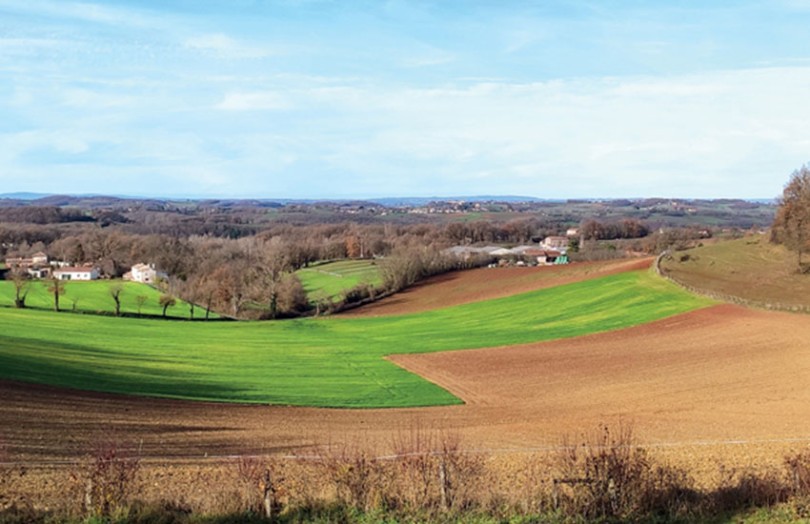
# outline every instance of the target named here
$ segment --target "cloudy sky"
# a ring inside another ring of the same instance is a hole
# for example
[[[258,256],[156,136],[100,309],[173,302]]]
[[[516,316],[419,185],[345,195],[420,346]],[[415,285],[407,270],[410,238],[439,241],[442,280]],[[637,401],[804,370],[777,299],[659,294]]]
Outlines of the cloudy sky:
[[[710,1],[396,0],[155,0],[78,3],[67,0],[0,0],[0,193],[18,191],[168,196],[332,198],[393,196],[524,195],[544,198],[660,196],[770,198],[778,195],[791,172],[810,160],[810,0]]]

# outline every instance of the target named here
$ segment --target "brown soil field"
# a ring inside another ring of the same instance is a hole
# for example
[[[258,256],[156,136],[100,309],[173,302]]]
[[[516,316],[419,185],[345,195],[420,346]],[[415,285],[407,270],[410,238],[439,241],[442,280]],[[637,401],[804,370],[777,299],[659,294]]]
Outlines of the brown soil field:
[[[363,443],[387,453],[395,437],[418,427],[459,433],[468,449],[485,450],[501,457],[529,451],[541,452],[558,447],[564,434],[576,437],[603,424],[631,423],[639,442],[660,455],[710,474],[719,462],[740,466],[779,464],[787,450],[806,449],[810,441],[810,324],[804,316],[744,309],[723,304],[630,329],[569,340],[502,348],[392,357],[395,362],[449,389],[468,403],[461,406],[388,410],[351,410],[232,405],[138,398],[73,391],[11,382],[0,382],[0,439],[8,449],[8,459],[35,465],[71,462],[91,451],[95,442],[114,436],[136,444],[147,461],[154,464],[203,463],[242,454],[287,454],[313,446],[344,442]]]
[[[576,282],[601,276],[648,268],[651,264],[654,258],[646,257],[637,259],[627,259],[578,263],[556,266],[486,268],[452,272],[427,279],[414,286],[396,294],[363,307],[343,312],[340,316],[381,316],[411,313],[510,296],[517,294]]]

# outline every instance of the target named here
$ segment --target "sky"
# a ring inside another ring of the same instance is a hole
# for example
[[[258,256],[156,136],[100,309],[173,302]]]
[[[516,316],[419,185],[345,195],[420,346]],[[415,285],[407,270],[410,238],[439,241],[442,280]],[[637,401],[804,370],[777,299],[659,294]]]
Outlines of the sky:
[[[140,1],[0,0],[0,193],[23,191],[51,193],[230,198],[368,198],[397,196],[519,195],[548,198],[678,197],[683,198],[770,198],[778,196],[791,173],[810,160],[810,0],[715,1],[395,0],[146,0]]]

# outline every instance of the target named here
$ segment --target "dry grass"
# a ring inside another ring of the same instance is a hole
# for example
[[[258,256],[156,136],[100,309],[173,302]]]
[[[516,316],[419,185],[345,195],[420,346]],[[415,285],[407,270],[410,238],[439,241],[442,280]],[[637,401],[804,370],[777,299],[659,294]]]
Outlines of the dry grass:
[[[361,446],[326,446],[283,459],[276,457],[244,457],[205,467],[160,465],[138,468],[140,483],[127,474],[126,489],[120,491],[120,471],[135,471],[119,451],[105,447],[83,464],[84,478],[93,481],[116,502],[103,511],[94,508],[89,514],[121,522],[187,522],[208,516],[206,522],[328,522],[379,521],[482,522],[540,520],[591,522],[646,521],[713,521],[757,509],[789,504],[785,512],[796,515],[808,514],[807,472],[810,461],[806,452],[787,456],[783,467],[757,471],[724,467],[719,484],[711,488],[698,488],[689,473],[660,462],[637,442],[627,425],[602,427],[547,453],[513,457],[509,463],[467,448],[456,435],[419,429],[404,432],[393,441],[394,455]],[[82,491],[60,490],[58,483],[34,493],[31,506],[0,510],[0,522],[26,522],[83,515],[70,509],[84,504]],[[48,486],[43,480],[59,475],[54,471],[39,478],[39,485]],[[273,504],[267,512],[268,479]]]
[[[662,268],[676,280],[697,288],[767,304],[783,304],[789,306],[810,306],[810,275],[797,272],[796,255],[780,245],[771,244],[767,235],[758,234],[728,241],[721,241],[687,250],[675,252],[662,261]]]

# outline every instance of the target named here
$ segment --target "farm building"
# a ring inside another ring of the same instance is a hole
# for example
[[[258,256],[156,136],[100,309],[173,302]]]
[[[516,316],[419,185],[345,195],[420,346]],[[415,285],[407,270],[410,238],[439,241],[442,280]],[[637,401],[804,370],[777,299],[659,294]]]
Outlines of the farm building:
[[[537,256],[538,264],[551,265],[568,264],[568,255],[560,251],[554,250],[545,250],[543,254]]]
[[[551,250],[563,250],[568,248],[569,242],[569,238],[566,236],[549,236],[544,239],[542,243],[542,247]]]
[[[14,257],[6,258],[5,263],[8,268],[18,268],[27,269],[33,267],[48,266],[48,256],[42,252],[38,252],[29,257]]]
[[[54,278],[61,280],[78,280],[82,281],[97,280],[99,277],[99,272],[97,268],[89,267],[63,267],[53,271]]]
[[[154,264],[147,264],[142,263],[132,266],[131,271],[125,274],[123,279],[146,284],[154,284],[160,279],[168,277],[165,273],[157,271]]]
[[[51,266],[38,266],[31,266],[26,269],[27,274],[32,278],[37,279],[43,279],[48,278],[51,274]]]

